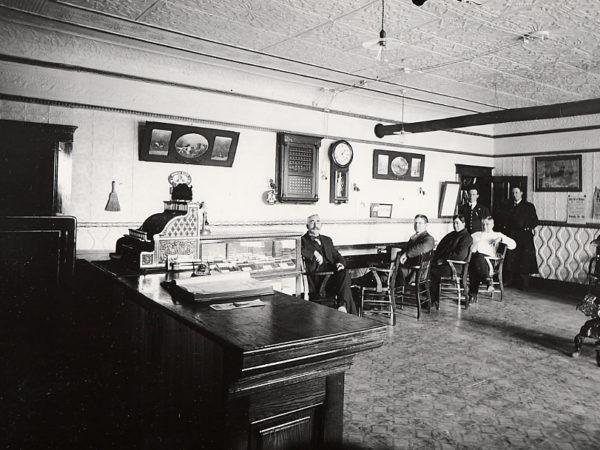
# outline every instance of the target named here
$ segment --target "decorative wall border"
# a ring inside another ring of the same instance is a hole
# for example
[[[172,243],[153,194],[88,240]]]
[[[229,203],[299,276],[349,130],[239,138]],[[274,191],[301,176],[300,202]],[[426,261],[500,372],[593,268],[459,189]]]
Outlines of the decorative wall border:
[[[154,118],[185,122],[191,121],[198,124],[220,127],[231,127],[256,131],[276,133],[286,133],[297,134],[298,130],[288,130],[265,127],[229,122],[218,121],[195,117],[174,115],[137,110],[74,102],[68,102],[31,97],[0,93],[0,100],[2,100],[61,107],[76,109],[83,109],[106,112],[139,116],[147,118]],[[477,157],[493,158],[493,155],[445,149],[379,141],[366,139],[352,138],[348,136],[326,135],[318,135],[319,138],[335,140],[348,140],[354,143],[362,143],[374,146],[385,147],[409,149],[447,154],[456,154]],[[304,135],[315,136],[308,133],[303,132]]]
[[[233,221],[211,222],[211,227],[261,227],[306,225],[305,219],[289,219],[291,220],[263,221]],[[364,219],[322,219],[323,224],[359,225],[372,224],[412,224],[414,219],[410,218],[401,218],[385,219],[368,218]],[[139,228],[143,222],[88,222],[82,221],[77,224],[78,228]],[[429,223],[451,223],[450,219],[429,218]]]

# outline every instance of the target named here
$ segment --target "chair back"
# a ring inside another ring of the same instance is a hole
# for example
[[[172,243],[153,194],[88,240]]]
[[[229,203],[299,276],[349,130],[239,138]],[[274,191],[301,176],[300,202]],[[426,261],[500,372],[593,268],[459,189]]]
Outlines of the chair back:
[[[497,258],[501,258],[502,260],[505,258],[507,250],[507,245],[501,242],[502,243],[499,243],[497,248],[496,251],[496,256]]]
[[[429,281],[429,275],[430,267],[433,256],[433,250],[420,255],[418,259],[419,263],[419,270],[417,270],[417,280],[416,280],[419,284],[423,284]]]
[[[330,276],[334,273],[330,271],[326,272],[312,272],[307,270],[306,258],[302,257],[302,279],[304,294],[305,294],[304,298],[308,297],[312,301],[316,301],[318,302],[332,300],[327,294],[325,288]]]
[[[496,250],[496,258],[494,262],[492,270],[493,270],[493,274],[491,275],[497,274],[502,272],[503,265],[504,261],[507,251],[507,246],[503,243],[499,243],[499,244]]]

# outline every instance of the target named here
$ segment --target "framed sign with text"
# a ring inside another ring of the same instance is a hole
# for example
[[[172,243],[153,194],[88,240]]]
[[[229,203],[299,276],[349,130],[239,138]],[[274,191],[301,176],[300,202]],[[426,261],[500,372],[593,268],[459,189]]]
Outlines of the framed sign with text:
[[[140,136],[139,159],[144,161],[232,167],[238,143],[239,133],[231,131],[196,127],[168,123],[146,122],[145,126],[140,126]]]
[[[413,181],[422,181],[424,176],[424,171],[425,155],[384,150],[374,150],[373,157],[373,178],[378,179]]]

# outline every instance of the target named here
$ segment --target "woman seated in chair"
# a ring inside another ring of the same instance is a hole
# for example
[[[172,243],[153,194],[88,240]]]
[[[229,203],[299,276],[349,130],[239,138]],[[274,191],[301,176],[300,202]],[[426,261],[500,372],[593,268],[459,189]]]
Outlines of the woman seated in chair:
[[[483,231],[471,234],[473,239],[471,260],[469,267],[470,284],[469,289],[470,303],[477,302],[477,295],[481,281],[485,280],[487,284],[487,288],[489,292],[493,291],[491,267],[485,257],[495,257],[499,243],[505,244],[507,248],[511,250],[516,248],[516,242],[512,239],[500,232],[493,231],[494,224],[494,220],[492,216],[487,216],[483,221]]]

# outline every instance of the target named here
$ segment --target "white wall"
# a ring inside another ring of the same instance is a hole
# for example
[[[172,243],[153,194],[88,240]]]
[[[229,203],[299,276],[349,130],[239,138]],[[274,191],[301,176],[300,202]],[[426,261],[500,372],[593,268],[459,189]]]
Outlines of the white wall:
[[[379,121],[399,120],[400,103],[386,99],[366,99],[363,94],[350,91],[339,92],[325,100],[327,110],[311,108],[323,101],[323,90],[313,86],[202,64],[183,58],[108,44],[102,41],[72,34],[0,21],[0,30],[6,38],[0,44],[0,52],[28,58],[76,65],[86,70],[72,70],[68,67],[46,67],[35,64],[0,61],[0,93],[23,98],[0,100],[0,118],[76,126],[73,159],[72,197],[64,213],[77,216],[80,226],[78,248],[113,249],[115,240],[130,226],[138,226],[148,215],[162,211],[162,201],[169,198],[168,174],[176,170],[187,170],[193,178],[194,199],[207,201],[212,224],[258,227],[276,224],[302,230],[305,217],[314,212],[320,213],[326,224],[326,231],[339,243],[377,242],[405,240],[411,232],[411,219],[418,212],[437,217],[440,182],[455,179],[455,163],[492,166],[493,139],[443,132],[409,136],[391,136],[380,140],[374,136],[373,127]],[[225,129],[241,132],[234,165],[230,168],[158,163],[138,161],[138,126],[148,120]],[[267,205],[261,199],[270,179],[275,177],[276,131],[324,136],[320,153],[320,172],[319,203],[310,205],[290,204]],[[372,179],[372,153],[377,148],[425,154],[425,177],[422,183]],[[350,185],[356,184],[360,191],[351,191],[349,204],[335,205],[329,203],[329,162],[327,150],[330,143],[339,138],[347,139],[354,147],[355,157],[350,169]],[[370,202],[393,203],[393,219],[369,220]],[[405,113],[407,122],[440,115],[420,105],[407,103]],[[121,212],[104,212],[112,180],[116,180]],[[431,226],[436,238],[440,239],[449,228],[444,220]],[[134,79],[134,74],[152,79]],[[91,68],[110,72],[94,73]],[[234,95],[241,93],[264,98]]]
[[[588,223],[600,223],[600,219],[592,219],[592,197],[595,187],[600,188],[600,129],[586,129],[578,131],[530,135],[495,139],[495,175],[520,175],[528,177],[528,199],[536,205],[540,219],[552,221],[567,221],[567,192],[534,192],[534,164],[535,154],[549,153],[553,154],[582,154],[582,194],[586,194],[586,203],[585,212]],[[600,125],[600,115],[587,115],[561,119],[534,121],[522,123],[517,126],[497,126],[496,132],[507,134],[573,127],[591,127]],[[524,157],[517,153],[530,153]]]

